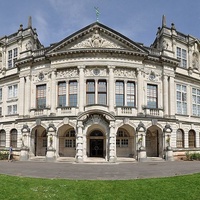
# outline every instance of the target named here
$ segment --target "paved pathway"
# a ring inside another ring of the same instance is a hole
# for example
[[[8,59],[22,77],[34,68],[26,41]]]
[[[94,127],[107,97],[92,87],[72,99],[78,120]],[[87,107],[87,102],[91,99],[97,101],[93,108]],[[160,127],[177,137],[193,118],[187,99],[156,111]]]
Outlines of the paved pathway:
[[[54,178],[72,179],[81,180],[113,180],[136,179],[141,178],[164,177],[180,175],[196,173],[200,173],[200,161],[185,161],[163,162],[157,162],[135,163],[125,163],[111,164],[107,163],[89,164],[65,163],[58,163],[36,162],[32,162],[28,161],[26,162],[18,161],[10,162],[4,161],[0,161],[0,174],[5,174],[17,176],[31,177]]]

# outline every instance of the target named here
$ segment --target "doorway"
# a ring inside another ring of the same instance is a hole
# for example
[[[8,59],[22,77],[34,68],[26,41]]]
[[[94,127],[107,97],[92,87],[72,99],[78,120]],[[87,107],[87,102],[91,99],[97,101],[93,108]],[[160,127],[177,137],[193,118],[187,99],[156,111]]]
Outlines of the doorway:
[[[96,130],[94,131],[90,134],[89,142],[90,146],[89,150],[91,151],[89,153],[90,157],[104,157],[104,137],[102,132],[98,130]]]
[[[159,135],[158,130],[152,131],[148,130],[146,136],[146,147],[147,157],[159,157]]]

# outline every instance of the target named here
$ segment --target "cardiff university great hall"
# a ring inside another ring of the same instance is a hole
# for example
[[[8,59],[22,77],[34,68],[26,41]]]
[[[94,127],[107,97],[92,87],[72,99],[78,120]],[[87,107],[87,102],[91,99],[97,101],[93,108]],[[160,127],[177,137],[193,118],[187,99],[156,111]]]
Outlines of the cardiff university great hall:
[[[190,35],[186,35],[178,31],[173,23],[168,28],[165,16],[162,17],[162,25],[158,29],[155,39],[150,47],[145,46],[130,39],[116,31],[98,22],[93,23],[68,36],[59,42],[45,48],[40,42],[36,30],[32,26],[31,16],[26,27],[21,24],[15,33],[0,38],[0,151],[7,151],[10,145],[13,147],[15,158],[21,160],[29,160],[40,159],[51,162],[63,161],[86,162],[100,159],[104,162],[135,161],[143,162],[153,159],[167,160],[171,161],[183,158],[187,152],[200,152],[200,40]]]

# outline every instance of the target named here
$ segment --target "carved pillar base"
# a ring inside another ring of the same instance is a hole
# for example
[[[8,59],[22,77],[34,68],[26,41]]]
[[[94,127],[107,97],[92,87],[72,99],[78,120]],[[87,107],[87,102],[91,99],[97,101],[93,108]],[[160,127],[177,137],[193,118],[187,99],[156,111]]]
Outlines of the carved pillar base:
[[[29,158],[29,148],[27,147],[23,147],[21,150],[20,157],[20,161],[27,161]]]
[[[56,150],[54,148],[50,147],[48,147],[46,155],[46,160],[47,162],[51,162],[55,161],[56,157],[55,154]]]
[[[141,162],[146,162],[147,160],[146,149],[144,147],[140,147],[139,151],[138,152],[138,161]]]
[[[166,161],[174,161],[173,152],[171,147],[169,145],[166,150]]]

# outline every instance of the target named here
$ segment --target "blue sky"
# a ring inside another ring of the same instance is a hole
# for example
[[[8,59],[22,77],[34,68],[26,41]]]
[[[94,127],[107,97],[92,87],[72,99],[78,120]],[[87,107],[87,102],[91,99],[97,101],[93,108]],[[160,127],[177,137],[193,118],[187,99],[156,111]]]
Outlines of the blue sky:
[[[28,17],[32,15],[32,21],[33,27],[37,29],[40,41],[46,46],[59,41],[82,28],[96,21],[96,16],[94,6],[98,7],[100,11],[99,22],[115,30],[128,37],[134,41],[143,43],[148,46],[152,44],[156,35],[157,29],[161,24],[162,15],[165,14],[167,21],[167,26],[171,27],[172,21],[175,25],[177,30],[185,34],[190,34],[200,39],[200,0],[118,0],[0,0],[0,36],[8,35],[16,32],[22,23],[25,29],[28,23]]]

